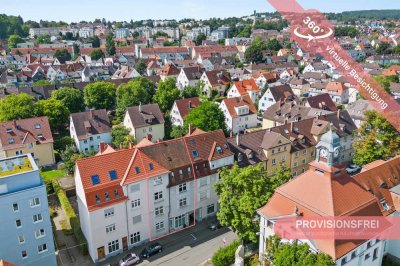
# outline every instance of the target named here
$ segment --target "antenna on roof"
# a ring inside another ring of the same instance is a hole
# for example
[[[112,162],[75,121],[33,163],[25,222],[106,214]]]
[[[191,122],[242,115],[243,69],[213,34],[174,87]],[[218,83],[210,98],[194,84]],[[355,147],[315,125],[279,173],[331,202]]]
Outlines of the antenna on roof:
[[[142,110],[141,101],[139,104],[139,111],[141,114]]]

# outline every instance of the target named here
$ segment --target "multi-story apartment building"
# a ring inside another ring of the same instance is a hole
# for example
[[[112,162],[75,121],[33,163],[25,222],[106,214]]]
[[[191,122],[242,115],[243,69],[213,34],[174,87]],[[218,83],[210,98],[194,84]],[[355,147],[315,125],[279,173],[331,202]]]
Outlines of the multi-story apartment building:
[[[17,155],[27,154],[31,154],[39,166],[44,166],[53,165],[55,162],[53,143],[54,143],[48,119],[47,117],[39,117],[35,118],[23,119],[0,123],[0,158],[13,157]]]
[[[119,29],[115,29],[115,36],[117,39],[126,38],[124,37],[129,37],[131,35],[129,29],[127,28],[117,28]]]
[[[71,114],[70,119],[70,136],[74,139],[77,149],[81,152],[98,151],[100,143],[112,143],[111,130],[111,124],[109,120],[107,112],[104,108],[100,110],[92,110],[85,112],[75,113]]]
[[[143,140],[136,147],[116,151],[111,149],[96,156],[80,160],[76,164],[75,178],[80,221],[82,230],[88,242],[89,254],[96,263],[130,248],[192,225],[210,215],[214,215],[218,208],[218,200],[213,189],[213,184],[219,180],[218,170],[222,167],[232,165],[234,160],[222,130],[210,132],[189,129],[190,134],[182,138],[157,143],[153,143]]]
[[[0,160],[0,221],[1,225],[0,232],[0,258],[16,265],[35,265],[39,266],[43,265],[56,266],[56,261],[52,227],[48,207],[46,188],[39,172],[38,167],[30,154],[27,154]]]

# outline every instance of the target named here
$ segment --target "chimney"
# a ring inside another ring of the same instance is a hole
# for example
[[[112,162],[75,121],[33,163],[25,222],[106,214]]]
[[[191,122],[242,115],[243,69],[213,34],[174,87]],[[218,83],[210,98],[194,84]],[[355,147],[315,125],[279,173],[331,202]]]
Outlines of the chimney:
[[[17,128],[16,120],[13,120],[13,124],[14,128]]]
[[[192,131],[192,124],[190,123],[188,127],[188,134],[191,135]]]
[[[293,124],[295,123],[291,122],[290,125],[290,132],[293,132]]]
[[[141,102],[139,104],[139,112],[142,113],[142,109]]]
[[[89,113],[89,117],[92,118],[93,118],[94,113],[92,108],[91,110],[90,108]]]
[[[99,148],[100,153],[103,153],[106,148],[107,145],[103,142],[101,142],[100,141]]]
[[[191,109],[192,107],[192,102],[190,100],[188,103],[188,108]]]
[[[337,118],[340,119],[340,110],[338,110],[337,113]]]
[[[237,133],[236,136],[236,142],[237,146],[240,146],[240,133]]]

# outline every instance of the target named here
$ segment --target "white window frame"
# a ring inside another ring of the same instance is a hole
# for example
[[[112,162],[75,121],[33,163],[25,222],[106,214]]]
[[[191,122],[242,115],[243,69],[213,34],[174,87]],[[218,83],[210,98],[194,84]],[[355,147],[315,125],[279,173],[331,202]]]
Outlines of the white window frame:
[[[162,206],[158,206],[160,207],[156,207],[155,210],[155,216],[160,216],[164,214],[164,207]]]
[[[155,192],[154,195],[154,201],[159,201],[163,200],[163,191],[157,191],[159,192]]]
[[[179,199],[179,207],[182,208],[186,207],[187,205],[187,198],[186,197],[184,198]]]
[[[17,203],[13,203],[12,208],[14,213],[15,212],[19,212],[19,204]],[[16,208],[13,207],[16,205]]]
[[[164,225],[164,221],[163,221],[156,223],[155,228],[156,226],[156,231],[159,231],[164,230],[165,226]]]
[[[111,233],[117,230],[116,229],[115,223],[110,225],[109,225],[105,227],[106,231],[106,235],[107,234]]]
[[[18,238],[18,243],[21,244],[25,243],[25,239],[24,235],[19,235]]]
[[[43,215],[40,213],[36,214],[35,213],[32,217],[33,221],[33,223],[39,223],[43,221]]]
[[[45,236],[46,235],[45,230],[44,228],[39,228],[41,229],[37,229],[35,232],[35,238],[38,239],[39,239]],[[43,234],[42,232],[43,230]]]
[[[183,193],[187,192],[187,184],[185,183],[183,183],[179,185],[178,188],[179,193]]]
[[[44,244],[38,245],[38,254],[46,252],[48,249],[47,250],[47,245],[45,242]]]
[[[136,200],[132,200],[131,203],[131,208],[134,209],[139,208],[141,205],[141,200],[139,199],[134,199]]]
[[[104,214],[105,218],[108,218],[114,216],[115,213],[114,208],[111,208],[104,210]]]
[[[40,198],[36,197],[37,198],[32,198],[30,201],[30,207],[32,208],[40,206],[41,202],[40,204]]]
[[[141,237],[140,232],[136,232],[130,235],[130,239],[131,245],[139,243],[141,241]]]

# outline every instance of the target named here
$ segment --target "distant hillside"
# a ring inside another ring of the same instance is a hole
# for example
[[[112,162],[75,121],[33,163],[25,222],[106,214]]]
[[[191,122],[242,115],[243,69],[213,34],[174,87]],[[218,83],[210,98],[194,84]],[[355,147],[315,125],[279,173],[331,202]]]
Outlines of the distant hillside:
[[[353,18],[374,19],[400,19],[400,9],[396,9],[398,10],[374,10],[354,11],[347,11],[340,13],[343,17],[348,18]]]

